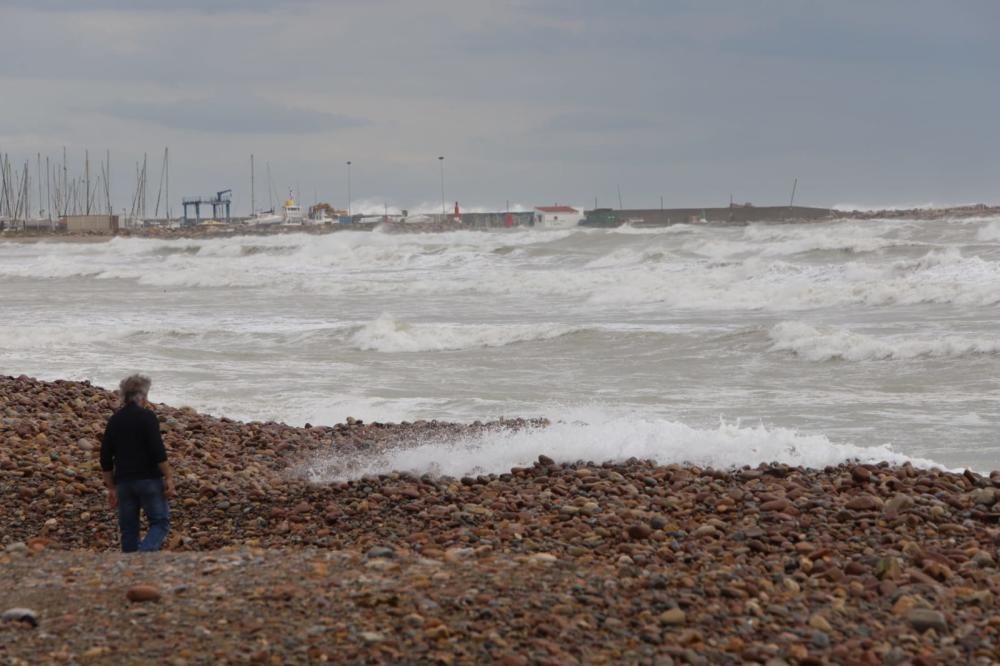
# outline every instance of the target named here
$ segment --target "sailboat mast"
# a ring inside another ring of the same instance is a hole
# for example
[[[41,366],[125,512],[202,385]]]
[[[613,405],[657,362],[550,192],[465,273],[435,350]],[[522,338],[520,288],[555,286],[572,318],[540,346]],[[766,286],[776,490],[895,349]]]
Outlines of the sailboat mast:
[[[270,169],[269,162],[267,162],[266,167],[268,179],[268,187],[269,203],[269,207],[272,213],[274,212],[273,197],[273,186]]]
[[[36,154],[36,169],[38,193],[38,215],[40,219],[43,212],[42,207],[44,200],[43,195],[41,173],[41,163],[40,152]]]
[[[105,193],[107,209],[109,216],[113,215],[113,209],[111,197],[110,174],[111,171],[110,166],[110,150],[106,148],[106,158],[104,179],[105,181]]]
[[[24,192],[24,206],[23,210],[24,214],[24,220],[27,221],[31,216],[31,202],[30,197],[31,193],[30,182],[30,158],[25,161],[24,168],[23,188]]]
[[[69,191],[68,184],[68,176],[67,157],[66,148],[64,145],[63,150],[63,214],[64,216],[68,214],[69,197],[68,195]]]
[[[51,182],[50,160],[47,154],[46,159],[46,209],[49,221],[52,222],[52,205]]]
[[[89,165],[89,150],[85,150],[85,183],[86,187],[85,196],[85,214],[90,216],[90,188]]]
[[[142,172],[142,204],[141,208],[143,221],[145,220],[147,212],[146,209],[147,187],[147,154],[144,153],[143,167]]]
[[[254,156],[252,153],[250,156],[251,184],[251,217],[256,213],[255,204],[255,185],[254,162]]]

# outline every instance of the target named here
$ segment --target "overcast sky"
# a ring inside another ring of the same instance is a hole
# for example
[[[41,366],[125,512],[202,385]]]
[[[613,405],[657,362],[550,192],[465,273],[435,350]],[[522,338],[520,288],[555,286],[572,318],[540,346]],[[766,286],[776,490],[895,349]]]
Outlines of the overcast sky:
[[[150,200],[155,199],[163,148],[171,148],[171,199],[232,187],[240,214],[250,207],[249,154],[257,157],[257,208],[268,205],[267,164],[275,193],[300,190],[302,200],[347,205],[347,160],[351,160],[353,201],[414,209],[440,205],[439,155],[444,155],[445,198],[478,208],[560,203],[618,205],[618,188],[627,207],[690,206],[724,205],[732,197],[761,205],[787,202],[794,177],[800,203],[890,205],[1000,201],[1000,3],[989,0],[839,0],[835,2],[741,0],[0,0],[0,149],[17,161],[69,151],[70,168],[81,172],[84,148],[96,159],[110,149],[116,208],[130,203],[136,161],[150,153]]]

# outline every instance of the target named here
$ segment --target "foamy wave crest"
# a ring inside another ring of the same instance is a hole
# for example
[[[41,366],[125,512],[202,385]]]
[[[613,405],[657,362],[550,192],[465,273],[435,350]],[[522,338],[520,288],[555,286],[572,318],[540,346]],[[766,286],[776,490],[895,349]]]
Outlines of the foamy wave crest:
[[[553,324],[494,325],[426,324],[409,323],[398,321],[388,314],[384,314],[377,319],[363,326],[351,336],[351,342],[357,349],[390,353],[411,352],[450,351],[483,347],[500,347],[520,342],[553,339],[579,330],[572,327]]]
[[[849,212],[855,211],[864,212],[894,211],[899,210],[931,209],[936,207],[935,203],[931,202],[925,202],[923,203],[881,205],[846,203],[835,204],[832,208],[833,210]]]
[[[597,463],[608,461],[619,462],[632,458],[650,459],[660,464],[686,463],[723,469],[774,462],[810,468],[820,468],[856,459],[866,463],[886,461],[895,464],[909,462],[920,467],[938,467],[934,461],[899,454],[888,444],[872,447],[833,443],[824,435],[805,435],[789,429],[721,422],[716,429],[700,429],[669,420],[631,417],[609,417],[589,422],[574,420],[560,421],[546,427],[488,432],[476,437],[454,441],[430,441],[406,445],[378,454],[365,453],[354,456],[337,456],[316,460],[308,468],[307,475],[315,482],[328,482],[396,471],[457,477],[471,475],[508,472],[512,467],[531,465],[541,453],[559,462],[591,461]]]
[[[318,235],[297,232],[270,236],[231,236],[220,238],[161,240],[141,238],[120,238],[96,243],[42,243],[1,248],[7,251],[0,264],[0,276],[61,279],[75,277],[134,280],[144,285],[163,287],[234,287],[279,286],[298,288],[341,283],[329,276],[351,276],[361,273],[378,274],[388,268],[393,275],[402,270],[457,270],[480,271],[497,249],[549,245],[577,233],[572,230],[537,231],[517,230],[506,233],[486,233],[464,230],[436,234],[384,234],[348,231]]]
[[[95,329],[85,329],[51,325],[21,325],[17,326],[0,326],[0,350],[19,350],[68,348],[81,345],[92,344],[98,341],[106,343],[108,339],[119,339],[135,332],[131,330],[124,333],[112,333]]]
[[[769,335],[773,342],[772,351],[789,351],[810,361],[844,360],[849,361],[894,360],[939,357],[958,357],[1000,353],[1000,339],[972,339],[959,336],[947,336],[928,339],[889,337],[882,339],[872,336],[830,327],[815,327],[802,321],[781,322],[772,328]]]
[[[977,231],[977,240],[989,242],[992,241],[1000,241],[1000,221],[991,221],[991,222]]]
[[[706,239],[688,243],[686,249],[700,255],[719,259],[744,254],[751,254],[766,257],[777,257],[799,255],[815,252],[839,252],[847,254],[860,254],[874,252],[900,244],[900,242],[881,236],[887,229],[880,225],[861,226],[856,224],[840,223],[835,225],[830,224],[818,225],[812,228],[791,225],[779,226],[756,224],[746,227],[741,240]]]
[[[629,224],[625,224],[618,227],[614,227],[608,230],[611,234],[634,235],[671,235],[691,233],[698,229],[691,224],[672,224],[667,226],[657,227],[635,227]]]
[[[600,257],[588,263],[585,268],[596,269],[632,266],[640,266],[647,263],[661,263],[671,259],[669,250],[653,246],[644,249],[622,248],[616,250],[605,256]]]

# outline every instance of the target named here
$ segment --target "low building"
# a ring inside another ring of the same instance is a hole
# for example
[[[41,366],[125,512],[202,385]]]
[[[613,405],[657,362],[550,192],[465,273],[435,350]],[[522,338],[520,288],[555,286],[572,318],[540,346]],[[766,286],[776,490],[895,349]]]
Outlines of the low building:
[[[581,224],[585,226],[600,227],[616,227],[621,226],[622,221],[618,220],[613,209],[607,208],[599,208],[585,212],[585,218]]]
[[[117,234],[119,230],[119,217],[114,215],[68,215],[62,218],[67,233],[74,234]]]
[[[540,206],[534,208],[534,226],[542,228],[569,228],[577,226],[583,219],[583,214],[575,208],[567,206],[554,205],[556,206]]]

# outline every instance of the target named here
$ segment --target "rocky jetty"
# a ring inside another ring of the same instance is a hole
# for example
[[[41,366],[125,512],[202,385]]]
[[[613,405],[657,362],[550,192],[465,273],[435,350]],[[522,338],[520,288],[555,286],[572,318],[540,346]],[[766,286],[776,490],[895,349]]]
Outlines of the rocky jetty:
[[[905,219],[928,220],[942,220],[958,218],[985,217],[991,217],[1000,216],[1000,206],[983,204],[974,204],[972,205],[934,208],[930,207],[926,208],[898,209],[838,211],[838,217],[856,219]]]
[[[474,435],[488,428],[545,427],[524,421],[463,425],[432,422],[291,427],[275,423],[241,423],[162,405],[155,406],[178,478],[168,553],[125,556],[116,552],[116,525],[101,485],[97,460],[100,434],[117,401],[114,394],[85,383],[0,378],[0,659],[21,662],[145,659],[165,663],[284,662],[576,664],[660,663],[873,664],[996,663],[1000,658],[1000,503],[1000,476],[851,463],[814,471],[772,464],[726,471],[640,461],[558,461],[545,457],[505,473],[452,478],[401,472],[351,479],[351,463],[393,447]],[[343,459],[344,480],[314,484],[308,479],[309,460]]]

